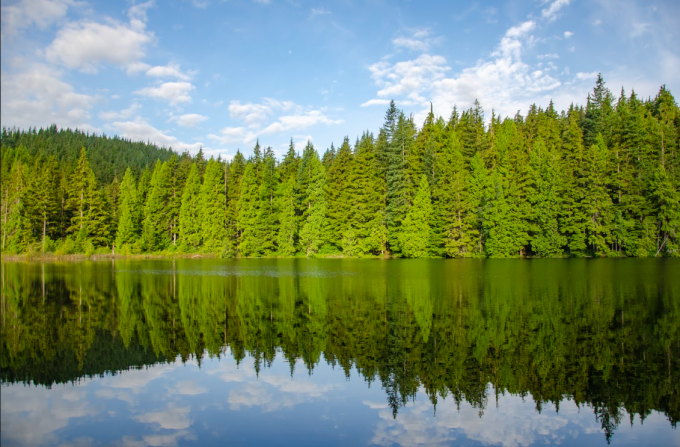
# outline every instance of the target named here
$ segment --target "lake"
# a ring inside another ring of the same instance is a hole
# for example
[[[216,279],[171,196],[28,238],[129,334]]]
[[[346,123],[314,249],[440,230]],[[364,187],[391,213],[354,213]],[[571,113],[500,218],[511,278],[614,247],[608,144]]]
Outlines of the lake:
[[[680,259],[551,259],[517,260],[179,259],[168,260],[2,263],[2,370],[0,443],[4,446],[319,445],[443,446],[618,445],[680,446],[680,391]]]

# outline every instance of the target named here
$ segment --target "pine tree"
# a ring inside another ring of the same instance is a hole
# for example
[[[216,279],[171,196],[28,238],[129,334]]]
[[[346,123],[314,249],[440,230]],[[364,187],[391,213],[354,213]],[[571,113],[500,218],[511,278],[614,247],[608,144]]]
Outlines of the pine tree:
[[[283,256],[291,256],[295,254],[296,250],[297,224],[295,201],[296,180],[296,176],[289,176],[288,180],[280,184],[279,191],[277,195],[279,201],[278,208],[280,212],[279,217],[280,225],[278,230],[277,239],[278,253]]]
[[[465,217],[472,212],[471,205],[468,201],[468,179],[469,175],[466,166],[462,148],[455,130],[450,129],[446,138],[446,142],[441,155],[436,161],[437,169],[439,173],[439,181],[437,185],[437,200],[433,206],[433,212],[442,233],[445,254],[451,257],[467,257],[473,253],[476,241],[474,229],[470,227],[470,218]]]
[[[201,248],[202,242],[201,238],[202,232],[201,182],[197,165],[192,163],[182,194],[179,218],[179,238],[182,251],[187,252],[196,252]]]
[[[306,195],[308,206],[304,222],[299,234],[300,244],[301,248],[307,257],[316,253],[326,240],[326,201],[325,197],[326,189],[326,174],[323,165],[319,159],[315,151],[308,162],[308,166],[309,178]]]
[[[328,228],[328,240],[338,248],[340,248],[343,235],[350,227],[350,216],[352,204],[351,185],[349,180],[353,165],[353,157],[352,150],[349,143],[349,139],[346,136],[343,143],[337,152],[330,167],[327,172],[327,216],[326,220]]]
[[[170,188],[172,173],[172,167],[167,163],[162,163],[158,160],[151,177],[144,212],[142,235],[143,242],[145,250],[150,251],[163,250],[169,247],[171,243],[171,223],[172,219],[169,208],[171,191]]]
[[[430,220],[432,215],[432,211],[430,189],[426,175],[421,175],[420,184],[412,206],[402,224],[403,230],[400,234],[400,245],[402,248],[402,255],[408,257],[425,257],[428,255],[431,235],[430,234]]]
[[[256,165],[251,162],[246,165],[241,182],[241,193],[238,202],[238,230],[240,234],[239,252],[244,256],[251,256],[256,254],[259,239],[257,218],[259,213],[259,200]]]
[[[384,177],[380,174],[379,164],[372,135],[365,132],[355,146],[356,150],[355,159],[349,179],[351,200],[350,227],[346,232],[351,231],[348,237],[343,236],[347,243],[343,245],[343,251],[346,255],[350,255],[344,247],[351,247],[351,255],[383,254],[386,248],[386,233],[384,209]]]
[[[226,248],[226,198],[224,192],[224,184],[223,171],[221,163],[211,158],[207,164],[200,194],[201,212],[201,240],[206,251],[215,253],[216,252],[222,253]]]
[[[530,199],[533,207],[535,227],[531,242],[532,251],[543,257],[553,257],[562,255],[567,241],[560,231],[559,220],[562,213],[564,188],[561,177],[562,167],[558,154],[555,150],[547,150],[540,137],[534,140],[532,153],[530,154],[534,193]]]
[[[140,205],[138,200],[136,182],[132,171],[129,167],[125,173],[123,180],[120,187],[121,192],[120,197],[119,217],[115,243],[120,252],[133,251],[132,247],[139,238],[140,224],[137,211]]]
[[[262,166],[259,178],[257,215],[255,223],[258,226],[257,235],[256,251],[259,256],[264,256],[272,254],[276,251],[276,242],[279,222],[278,219],[278,201],[276,195],[279,182],[279,173],[276,167],[276,159],[270,146],[265,151],[262,161]]]
[[[408,154],[410,153],[415,135],[415,127],[411,119],[406,118],[402,112],[396,118],[396,122],[391,118],[393,124],[388,124],[387,117],[384,129],[389,125],[392,129],[388,132],[392,138],[388,140],[387,155],[386,190],[387,188],[386,215],[389,247],[392,252],[397,253],[401,252],[400,243],[401,224],[412,202],[410,194],[413,188],[408,177]],[[388,111],[388,117],[392,114],[393,103]]]
[[[610,240],[611,227],[613,219],[613,204],[608,191],[609,181],[609,152],[602,136],[598,135],[595,144],[591,145],[586,155],[587,161],[584,174],[586,179],[587,191],[583,200],[584,209],[589,219],[586,224],[587,236],[593,255],[603,255],[609,253],[608,244]]]
[[[225,254],[232,257],[236,255],[239,242],[240,230],[238,224],[238,204],[241,193],[241,182],[246,163],[244,157],[238,150],[228,167],[227,192],[227,214],[226,218],[227,226],[227,243]]]

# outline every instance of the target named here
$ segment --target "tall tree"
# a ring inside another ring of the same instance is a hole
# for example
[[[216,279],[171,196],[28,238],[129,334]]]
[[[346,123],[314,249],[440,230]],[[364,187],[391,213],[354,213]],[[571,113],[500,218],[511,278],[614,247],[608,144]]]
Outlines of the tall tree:
[[[202,234],[202,222],[201,183],[200,176],[197,165],[192,163],[182,194],[179,218],[179,237],[181,249],[186,252],[196,252],[201,248],[202,242],[201,238]]]
[[[299,237],[301,249],[305,253],[307,257],[316,254],[325,241],[327,232],[326,223],[326,201],[325,197],[326,189],[326,171],[315,151],[308,162],[308,167],[309,177],[306,196],[308,205],[305,215],[304,223],[300,230]]]
[[[226,248],[226,200],[224,192],[224,182],[223,171],[221,163],[211,158],[208,162],[206,168],[200,195],[201,201],[201,240],[206,251],[223,253]]]
[[[420,184],[412,206],[402,224],[403,230],[400,234],[400,245],[402,248],[402,255],[409,257],[425,257],[428,255],[431,236],[430,233],[430,219],[432,215],[432,211],[430,189],[426,175],[421,175]]]

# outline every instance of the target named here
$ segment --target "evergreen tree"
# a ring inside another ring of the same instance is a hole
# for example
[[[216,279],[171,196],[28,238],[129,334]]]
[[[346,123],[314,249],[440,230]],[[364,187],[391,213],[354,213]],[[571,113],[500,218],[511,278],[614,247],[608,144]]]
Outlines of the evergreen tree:
[[[258,181],[256,169],[256,165],[251,162],[246,165],[241,182],[241,193],[238,202],[238,227],[240,235],[239,252],[244,256],[258,255],[257,250],[259,239],[257,218],[259,214],[259,208],[260,202],[258,192]]]
[[[304,223],[300,230],[299,237],[301,249],[308,257],[315,254],[323,244],[326,238],[326,201],[325,197],[326,189],[326,175],[325,170],[315,151],[308,160],[308,167],[309,177],[306,196],[308,205],[305,215]]]
[[[289,176],[288,180],[280,184],[279,191],[277,195],[279,201],[278,208],[280,212],[279,217],[280,225],[278,231],[277,239],[278,253],[283,256],[291,256],[295,254],[296,250],[297,224],[295,201],[296,181],[296,176]]]
[[[432,211],[430,189],[426,176],[422,174],[417,194],[415,197],[414,202],[402,224],[403,230],[400,234],[400,245],[402,248],[402,255],[409,257],[427,257],[431,237],[430,232],[430,219],[432,215]]]
[[[116,235],[115,246],[120,252],[132,251],[132,247],[139,238],[139,228],[140,224],[137,211],[140,205],[138,200],[136,182],[132,171],[129,167],[125,173],[120,189],[121,189],[118,225]]]
[[[562,213],[564,188],[561,176],[562,171],[558,153],[547,149],[540,138],[535,141],[531,155],[531,165],[533,180],[534,195],[530,199],[533,206],[535,227],[531,243],[532,251],[543,257],[562,256],[567,240],[561,233],[559,222]]]
[[[337,152],[330,167],[327,172],[327,216],[326,220],[328,228],[328,240],[338,248],[343,238],[343,234],[350,228],[350,223],[352,202],[351,185],[349,181],[353,165],[353,156],[348,137],[345,137],[343,143]]]
[[[206,251],[211,252],[218,252],[222,253],[226,248],[226,198],[224,192],[224,182],[223,171],[221,163],[211,158],[207,164],[200,194],[201,212],[201,240]]]
[[[192,163],[182,194],[179,218],[179,236],[181,249],[185,252],[195,252],[199,250],[202,244],[201,236],[202,232],[201,183],[197,165]]]
[[[241,182],[246,163],[244,157],[238,150],[228,167],[227,194],[227,214],[226,218],[227,226],[227,238],[225,254],[235,257],[239,241],[240,230],[238,224],[238,215],[239,209],[238,204],[241,193]]]

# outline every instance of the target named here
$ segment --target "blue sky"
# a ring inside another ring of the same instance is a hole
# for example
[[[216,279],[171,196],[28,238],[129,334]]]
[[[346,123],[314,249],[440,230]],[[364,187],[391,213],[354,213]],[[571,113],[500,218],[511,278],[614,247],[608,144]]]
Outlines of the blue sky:
[[[64,0],[2,1],[1,124],[7,127],[46,126],[50,124],[149,141],[194,153],[202,146],[207,154],[230,158],[238,148],[250,155],[256,140],[282,155],[292,137],[299,151],[309,138],[320,152],[349,135],[351,142],[366,129],[377,133],[390,98],[420,125],[432,102],[436,114],[448,117],[455,103],[463,110],[479,99],[488,118],[492,111],[511,117],[519,110],[524,114],[532,102],[545,107],[552,98],[560,111],[573,102],[584,104],[598,72],[602,72],[608,87],[618,95],[622,86],[644,97],[654,96],[662,84],[680,95],[680,1],[553,0],[486,2],[365,1],[310,2],[299,0],[187,0],[135,2],[107,2]]]

